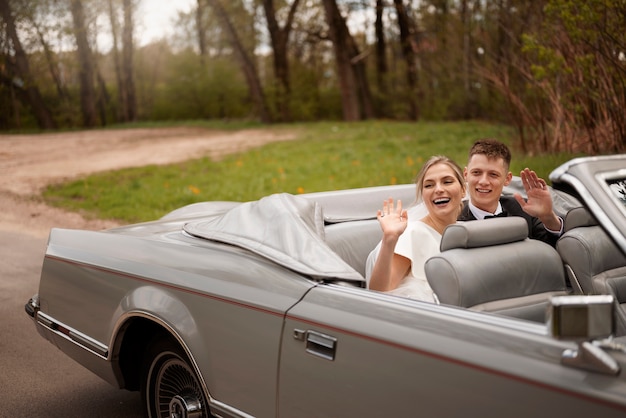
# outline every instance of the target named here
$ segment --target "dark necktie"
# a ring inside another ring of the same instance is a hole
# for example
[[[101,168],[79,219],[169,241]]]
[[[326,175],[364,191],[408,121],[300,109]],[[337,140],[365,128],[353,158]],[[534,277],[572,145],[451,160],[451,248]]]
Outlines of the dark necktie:
[[[500,217],[506,217],[508,216],[507,212],[503,211],[502,212],[496,215],[488,215],[484,217],[484,219],[488,219]]]

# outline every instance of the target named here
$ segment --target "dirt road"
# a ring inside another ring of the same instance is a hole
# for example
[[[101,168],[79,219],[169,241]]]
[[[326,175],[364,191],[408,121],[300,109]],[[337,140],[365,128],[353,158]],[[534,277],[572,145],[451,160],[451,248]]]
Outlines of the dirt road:
[[[89,220],[76,213],[71,213],[44,205],[39,196],[47,184],[63,181],[96,172],[150,164],[167,164],[205,156],[217,159],[229,153],[239,152],[271,142],[291,140],[296,136],[284,133],[278,134],[264,130],[249,130],[237,132],[214,131],[198,128],[169,128],[165,129],[131,129],[88,131],[33,135],[0,135],[0,230],[26,233],[39,237],[47,236],[51,227],[58,227],[97,230],[117,226],[116,222],[108,220]]]

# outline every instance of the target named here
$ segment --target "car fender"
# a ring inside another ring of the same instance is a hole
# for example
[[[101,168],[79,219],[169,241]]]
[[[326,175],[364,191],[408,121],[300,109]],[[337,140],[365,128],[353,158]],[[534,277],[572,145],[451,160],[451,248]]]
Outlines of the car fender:
[[[167,334],[177,341],[184,351],[200,381],[206,396],[210,398],[207,382],[201,372],[202,367],[198,363],[198,359],[192,353],[209,353],[204,340],[200,336],[194,316],[176,293],[168,289],[155,286],[146,285],[134,289],[126,294],[121,300],[114,315],[117,319],[113,325],[113,332],[110,347],[112,348],[110,359],[118,356],[130,322],[139,318],[147,320],[165,330]],[[203,354],[202,361],[210,363],[208,356]],[[117,370],[116,374],[121,377],[121,371]],[[120,364],[116,364],[116,369]]]

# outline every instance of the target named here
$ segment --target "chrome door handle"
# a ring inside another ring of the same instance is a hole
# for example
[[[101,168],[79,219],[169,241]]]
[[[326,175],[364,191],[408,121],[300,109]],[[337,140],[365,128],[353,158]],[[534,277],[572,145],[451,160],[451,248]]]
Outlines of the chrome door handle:
[[[316,356],[318,356],[328,360],[334,360],[337,342],[337,338],[314,331],[308,330],[306,333],[306,352]]]

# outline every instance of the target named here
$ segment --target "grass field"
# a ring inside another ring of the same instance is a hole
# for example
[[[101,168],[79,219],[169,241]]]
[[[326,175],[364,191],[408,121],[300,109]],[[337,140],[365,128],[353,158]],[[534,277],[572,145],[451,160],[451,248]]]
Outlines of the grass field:
[[[43,197],[50,204],[81,212],[88,216],[134,222],[156,219],[173,209],[195,202],[213,200],[249,201],[277,192],[301,193],[412,182],[424,161],[434,154],[444,154],[454,159],[463,167],[467,159],[468,149],[476,139],[487,137],[497,138],[510,145],[514,155],[511,170],[516,175],[523,167],[531,167],[546,179],[553,168],[570,159],[572,155],[549,155],[521,156],[513,141],[513,131],[505,126],[480,122],[424,123],[370,121],[354,123],[333,122],[287,125],[274,125],[260,129],[296,131],[298,139],[294,141],[274,143],[245,153],[232,155],[218,162],[205,158],[167,166],[149,166],[97,174],[69,183],[48,188]]]

